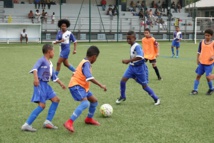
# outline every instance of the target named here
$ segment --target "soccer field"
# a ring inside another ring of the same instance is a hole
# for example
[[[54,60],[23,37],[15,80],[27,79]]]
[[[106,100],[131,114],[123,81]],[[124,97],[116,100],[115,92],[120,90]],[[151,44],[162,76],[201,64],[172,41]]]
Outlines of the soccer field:
[[[68,89],[63,91],[59,85],[52,82],[49,82],[61,100],[53,122],[60,129],[56,130],[50,130],[41,128],[45,120],[50,103],[48,100],[46,108],[33,123],[33,127],[38,131],[34,133],[20,131],[21,126],[26,120],[31,112],[37,105],[30,102],[33,89],[33,75],[28,73],[31,69],[36,61],[42,56],[41,48],[43,44],[0,44],[0,98],[0,143],[214,143],[213,135],[214,131],[214,96],[207,96],[204,94],[208,91],[208,86],[204,75],[201,79],[199,87],[199,94],[194,96],[189,95],[193,87],[193,83],[195,79],[196,59],[197,49],[198,45],[186,42],[181,42],[180,54],[180,58],[170,58],[171,55],[170,42],[160,42],[160,56],[157,60],[157,65],[163,80],[159,81],[156,76],[151,64],[147,63],[149,70],[149,85],[161,99],[161,106],[154,106],[153,100],[142,90],[141,86],[131,79],[127,82],[127,100],[119,105],[115,104],[116,99],[120,96],[119,83],[127,65],[122,64],[121,60],[129,57],[129,45],[125,42],[123,43],[78,43],[76,55],[70,54],[69,61],[76,67],[85,56],[87,48],[91,45],[97,45],[101,52],[97,60],[93,65],[93,76],[99,81],[107,86],[108,91],[105,92],[95,85],[91,84],[91,91],[98,99],[99,104],[94,118],[100,122],[102,126],[93,126],[84,124],[84,120],[88,112],[85,110],[79,118],[74,123],[75,132],[70,134],[62,125],[70,116],[79,103],[73,100]],[[111,118],[102,118],[99,112],[99,108],[103,103],[108,103],[113,106],[114,112]],[[67,86],[72,73],[62,65],[59,77],[63,83]],[[52,61],[55,67],[59,52],[58,46],[55,44],[55,55]]]

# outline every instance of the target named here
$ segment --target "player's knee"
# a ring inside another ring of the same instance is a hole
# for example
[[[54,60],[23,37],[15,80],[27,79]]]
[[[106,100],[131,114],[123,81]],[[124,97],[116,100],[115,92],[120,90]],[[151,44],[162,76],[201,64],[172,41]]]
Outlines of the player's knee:
[[[53,102],[55,102],[59,103],[60,101],[60,99],[56,96],[50,100]]]
[[[61,64],[61,62],[57,62],[57,66],[60,66]]]
[[[42,103],[42,105],[40,102],[39,106],[44,109],[45,109],[46,105]]]
[[[149,85],[146,84],[142,84],[142,88],[144,89]]]
[[[95,102],[90,103],[90,106],[94,107],[98,106],[98,102],[97,101]]]
[[[81,103],[83,108],[85,109],[89,107],[90,104],[88,100],[83,100],[85,101],[81,101],[83,102]]]

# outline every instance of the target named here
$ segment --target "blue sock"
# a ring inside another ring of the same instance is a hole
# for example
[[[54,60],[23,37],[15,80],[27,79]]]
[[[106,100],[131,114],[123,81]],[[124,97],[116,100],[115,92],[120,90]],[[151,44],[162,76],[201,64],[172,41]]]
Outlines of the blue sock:
[[[86,100],[85,100],[80,103],[80,104],[75,110],[70,118],[73,122],[74,121],[79,117],[83,110],[87,108],[89,106],[89,102]]]
[[[52,102],[52,103],[49,109],[48,113],[47,120],[52,121],[53,118],[55,114],[55,112],[57,108],[59,103],[57,102]]]
[[[37,117],[43,110],[43,108],[39,106],[37,108],[33,110],[31,114],[28,118],[26,122],[28,125],[31,125],[33,122]]]
[[[59,72],[60,71],[55,71],[56,76],[58,76]]]
[[[172,55],[174,55],[174,47],[171,47]]]
[[[209,81],[208,83],[209,89],[211,89],[212,91],[213,87],[212,81]]]
[[[151,88],[147,85],[145,88],[143,88],[155,101],[159,99]]]
[[[176,50],[176,56],[180,55],[179,54],[179,50],[177,48]]]
[[[196,80],[194,82],[194,90],[198,91],[198,88],[199,82],[200,81]]]
[[[126,82],[121,81],[120,84],[120,90],[121,96],[122,98],[126,98],[125,92],[126,90]]]
[[[70,64],[70,66],[68,68],[73,72],[75,72],[75,68]]]
[[[98,106],[98,102],[93,102],[95,103],[90,103],[89,110],[88,117],[91,118],[93,117],[96,110],[97,104]]]

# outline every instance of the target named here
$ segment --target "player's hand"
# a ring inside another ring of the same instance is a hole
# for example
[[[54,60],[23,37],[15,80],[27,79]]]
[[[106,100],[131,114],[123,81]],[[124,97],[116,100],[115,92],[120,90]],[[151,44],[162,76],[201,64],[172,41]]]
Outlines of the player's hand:
[[[76,50],[73,50],[73,54],[76,54]]]
[[[103,91],[107,91],[107,89],[105,85],[100,85],[101,88],[105,90]]]
[[[57,44],[57,42],[56,41],[52,41],[52,44]]]
[[[33,81],[35,82],[34,83],[33,82],[34,86],[39,86],[39,80],[37,79]]]
[[[197,59],[197,65],[201,64],[200,63]]]
[[[65,91],[66,87],[62,82],[60,85],[62,88],[63,89],[64,89]]]
[[[214,56],[212,56],[209,60],[209,61],[213,61],[214,60]]]
[[[156,57],[159,57],[159,53],[157,53]]]
[[[124,64],[127,64],[131,61],[127,60],[122,60],[123,65]]]

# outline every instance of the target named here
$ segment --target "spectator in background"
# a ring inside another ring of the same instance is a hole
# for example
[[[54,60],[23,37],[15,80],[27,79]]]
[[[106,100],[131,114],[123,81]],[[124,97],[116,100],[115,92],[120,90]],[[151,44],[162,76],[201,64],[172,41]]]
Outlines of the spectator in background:
[[[110,20],[113,20],[113,10],[114,9],[110,8],[108,14],[109,12]]]
[[[24,28],[20,35],[20,41],[22,44],[22,39],[26,39],[26,45],[28,42],[28,37],[25,29]]]
[[[20,2],[17,0],[13,0],[14,5],[15,4],[18,4]]]
[[[41,23],[45,22],[44,21],[45,15],[45,10],[43,8],[41,16]]]
[[[171,8],[174,9],[175,12],[177,12],[175,3],[174,0],[171,4]]]
[[[34,23],[34,17],[35,19],[33,11],[31,9],[30,12],[28,14],[28,18],[31,19],[32,23]]]
[[[156,2],[152,1],[150,9],[151,8],[155,8],[155,3]]]
[[[145,6],[145,4],[143,0],[141,3],[141,7],[144,8]]]
[[[37,9],[37,5],[38,5],[38,9],[40,9],[40,0],[34,0],[35,8],[36,9]]]
[[[39,11],[40,10],[36,10],[35,17],[37,20],[37,22],[40,22],[41,15]]]
[[[42,9],[45,9],[46,5],[46,4],[45,0],[41,0]]]
[[[112,10],[113,16],[117,15],[118,11],[117,13],[117,7],[116,4]]]
[[[139,18],[142,19],[144,18],[144,14],[143,9],[141,9],[138,15],[139,15]]]
[[[179,14],[180,13],[181,5],[179,1],[177,2],[177,6],[176,6],[178,10]]]
[[[131,1],[129,7],[130,12],[131,11],[135,11],[136,6],[134,2],[135,1]]]
[[[46,0],[46,3],[48,7],[49,10],[51,6],[51,1],[50,0]]]
[[[54,11],[51,17],[51,24],[54,24],[55,20],[55,13]]]
[[[44,14],[44,22],[47,23],[48,15],[48,13],[46,11]]]
[[[162,3],[162,12],[165,12],[165,10],[167,7],[166,3],[165,2],[164,0]]]
[[[161,0],[159,0],[157,4],[157,8],[161,13],[162,9],[162,5],[160,1]]]
[[[137,1],[136,6],[138,10],[139,13],[141,9],[142,9],[140,1]]]
[[[101,2],[102,10],[105,11],[107,2],[105,1],[107,0],[101,0]]]

